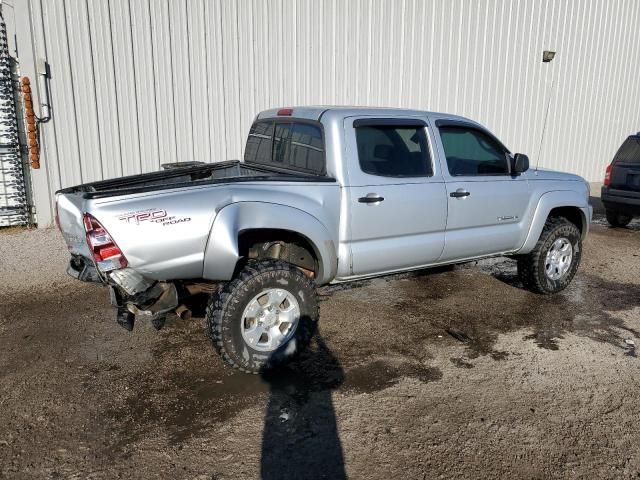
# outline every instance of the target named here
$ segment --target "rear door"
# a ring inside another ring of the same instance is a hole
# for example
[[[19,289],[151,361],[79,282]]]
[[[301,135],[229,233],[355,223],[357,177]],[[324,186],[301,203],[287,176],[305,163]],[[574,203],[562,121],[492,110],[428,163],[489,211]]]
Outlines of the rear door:
[[[610,188],[631,191],[640,192],[640,136],[629,136],[617,152],[613,162],[613,167],[611,173]]]
[[[440,148],[447,193],[448,213],[444,250],[441,260],[462,260],[479,256],[512,251],[518,249],[526,227],[524,219],[529,201],[529,188],[525,173],[517,176],[511,174],[511,164],[508,150],[491,134],[477,125],[458,121],[438,120],[436,124],[438,131],[438,148]]]
[[[345,186],[350,230],[348,234],[351,257],[351,274],[357,276],[394,271],[433,263],[440,257],[444,244],[444,232],[446,221],[446,193],[442,174],[433,161],[431,141],[426,121],[420,118],[389,118],[351,117],[344,120],[348,180]]]

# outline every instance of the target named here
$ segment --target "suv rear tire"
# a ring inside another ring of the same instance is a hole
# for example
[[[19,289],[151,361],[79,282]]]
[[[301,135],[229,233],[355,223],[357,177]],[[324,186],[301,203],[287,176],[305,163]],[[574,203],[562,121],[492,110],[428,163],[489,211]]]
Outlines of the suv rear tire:
[[[277,260],[250,261],[230,282],[210,297],[206,312],[208,331],[214,347],[228,365],[248,373],[258,374],[265,369],[272,368],[289,360],[307,346],[315,330],[319,314],[314,282],[293,265]]]
[[[625,227],[630,223],[633,218],[632,216],[614,211],[606,209],[605,212],[606,218],[609,224],[614,227]]]
[[[566,288],[572,280],[576,273],[581,260],[582,247],[581,234],[576,225],[563,217],[549,217],[534,249],[528,254],[520,256],[517,261],[518,274],[525,287],[534,292],[542,294],[551,294],[556,293]]]

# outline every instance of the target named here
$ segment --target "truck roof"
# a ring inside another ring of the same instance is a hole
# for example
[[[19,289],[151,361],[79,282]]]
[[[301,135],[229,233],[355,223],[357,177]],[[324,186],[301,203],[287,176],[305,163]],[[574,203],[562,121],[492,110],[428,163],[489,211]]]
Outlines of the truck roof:
[[[319,106],[303,106],[283,107],[266,110],[259,113],[256,119],[261,119],[281,117],[278,113],[282,109],[292,110],[290,116],[297,118],[319,121],[324,114],[329,111],[337,113],[345,117],[367,115],[404,116],[421,116],[425,115],[458,120],[474,121],[464,117],[450,114],[420,110],[400,108],[382,107],[342,106],[321,105]]]

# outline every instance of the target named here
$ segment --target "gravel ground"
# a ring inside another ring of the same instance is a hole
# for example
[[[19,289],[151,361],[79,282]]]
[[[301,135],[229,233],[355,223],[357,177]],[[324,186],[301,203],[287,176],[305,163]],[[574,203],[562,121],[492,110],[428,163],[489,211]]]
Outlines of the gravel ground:
[[[174,319],[159,333],[143,323],[129,334],[115,324],[105,288],[73,281],[64,274],[68,255],[56,230],[0,233],[0,478],[178,478],[183,479],[363,478],[637,478],[640,474],[640,437],[637,395],[640,373],[634,345],[640,342],[640,221],[625,229],[609,229],[598,217],[584,248],[583,266],[567,291],[547,298],[522,290],[512,260],[496,259],[458,267],[454,270],[402,275],[321,289],[321,329],[310,351],[279,375],[256,377],[228,371],[214,354],[204,334],[202,318],[188,322]]]
[[[68,285],[70,279],[66,274],[66,267],[69,257],[61,235],[56,229],[40,229],[26,230],[12,229],[5,232],[0,228],[0,295],[23,292],[27,290],[36,291],[43,291],[48,288],[62,288]]]

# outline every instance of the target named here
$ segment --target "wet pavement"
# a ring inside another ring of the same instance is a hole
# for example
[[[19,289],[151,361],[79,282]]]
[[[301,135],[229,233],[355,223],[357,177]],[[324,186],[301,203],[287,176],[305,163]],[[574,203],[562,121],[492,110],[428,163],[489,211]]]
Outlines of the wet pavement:
[[[202,319],[170,321],[160,333],[141,323],[131,334],[115,325],[105,288],[75,282],[48,270],[64,272],[63,254],[41,258],[51,288],[43,288],[37,275],[22,275],[22,285],[0,291],[0,478],[339,478],[530,477],[561,478],[589,475],[600,478],[633,477],[640,472],[637,395],[640,373],[635,347],[640,340],[640,221],[625,229],[608,229],[598,217],[584,248],[583,264],[570,288],[556,296],[540,296],[521,289],[513,260],[499,258],[443,269],[394,276],[320,289],[321,324],[310,349],[291,365],[269,375],[251,376],[226,369],[209,344]],[[11,244],[25,245],[33,231],[21,238]],[[55,232],[50,233],[52,242],[61,241]],[[4,283],[7,266],[0,265]]]

